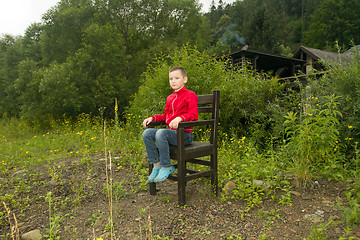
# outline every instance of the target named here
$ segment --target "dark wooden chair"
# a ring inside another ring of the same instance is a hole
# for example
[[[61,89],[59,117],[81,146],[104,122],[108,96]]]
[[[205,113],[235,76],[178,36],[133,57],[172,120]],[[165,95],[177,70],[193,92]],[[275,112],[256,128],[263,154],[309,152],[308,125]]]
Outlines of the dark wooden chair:
[[[178,199],[179,205],[185,205],[186,199],[185,193],[186,183],[192,180],[203,177],[210,177],[213,192],[216,196],[218,193],[217,152],[217,144],[219,108],[220,90],[214,90],[213,94],[203,95],[198,95],[198,108],[199,116],[203,113],[210,113],[205,116],[210,116],[209,119],[189,122],[180,122],[177,132],[177,138],[178,146],[170,146],[170,158],[178,161],[174,166],[177,170],[177,175],[171,174],[168,179],[178,181]],[[210,129],[210,138],[209,142],[199,142],[195,141],[190,145],[184,145],[184,128],[191,127],[195,127],[197,126],[208,126]],[[188,163],[207,166],[205,170],[199,171],[188,168]],[[150,194],[155,196],[157,191],[156,187],[156,183],[150,183]],[[164,125],[164,122],[152,122],[149,127]],[[149,170],[151,174],[153,166],[150,164]],[[209,156],[211,157],[207,159],[199,159]]]

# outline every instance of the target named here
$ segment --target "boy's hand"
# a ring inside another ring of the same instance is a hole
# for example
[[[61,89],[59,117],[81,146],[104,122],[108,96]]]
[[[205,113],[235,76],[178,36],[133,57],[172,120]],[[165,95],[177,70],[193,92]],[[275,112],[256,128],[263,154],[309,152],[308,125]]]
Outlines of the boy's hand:
[[[181,117],[177,117],[171,121],[169,125],[169,127],[173,129],[177,129],[179,124],[182,120],[182,119]]]
[[[150,117],[146,119],[143,121],[143,127],[146,128],[148,124],[149,124],[153,121],[152,117]]]

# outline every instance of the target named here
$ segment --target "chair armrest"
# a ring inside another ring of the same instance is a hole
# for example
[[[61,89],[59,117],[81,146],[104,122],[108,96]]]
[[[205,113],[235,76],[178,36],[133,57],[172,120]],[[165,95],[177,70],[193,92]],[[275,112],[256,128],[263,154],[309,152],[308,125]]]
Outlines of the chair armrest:
[[[199,126],[203,126],[210,125],[214,124],[214,119],[210,119],[212,120],[204,120],[194,121],[184,122],[180,122],[178,128],[185,128]]]
[[[212,120],[204,120],[194,121],[184,122],[180,122],[178,128],[185,128],[199,126],[203,126],[210,125],[214,124],[214,119],[210,119]],[[165,121],[153,121],[146,126],[151,127],[152,127],[165,125]]]
[[[152,127],[165,125],[165,121],[153,121],[146,126],[148,127]]]

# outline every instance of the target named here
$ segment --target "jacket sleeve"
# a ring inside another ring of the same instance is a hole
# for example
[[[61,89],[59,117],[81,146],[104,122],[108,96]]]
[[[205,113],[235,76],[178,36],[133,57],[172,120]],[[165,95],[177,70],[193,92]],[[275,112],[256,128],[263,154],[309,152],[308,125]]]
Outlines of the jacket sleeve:
[[[157,114],[153,116],[151,116],[153,120],[154,121],[158,122],[161,121],[165,121],[165,114]]]

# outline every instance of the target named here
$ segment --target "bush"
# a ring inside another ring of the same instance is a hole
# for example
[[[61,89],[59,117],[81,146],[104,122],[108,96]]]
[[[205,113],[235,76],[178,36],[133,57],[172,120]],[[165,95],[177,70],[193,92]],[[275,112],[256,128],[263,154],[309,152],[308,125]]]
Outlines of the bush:
[[[360,87],[360,55],[359,48],[354,48],[351,55],[348,55],[348,58],[346,62],[328,62],[329,72],[323,76],[320,80],[312,81],[311,80],[309,88],[313,94],[319,96],[319,100],[323,96],[334,94],[341,97],[339,101],[343,116],[343,120],[340,127],[341,133],[340,133],[343,138],[352,138],[354,142],[360,140],[360,136],[353,130],[360,129],[360,97],[359,93]]]
[[[357,145],[360,140],[360,136],[358,133],[358,129],[360,129],[360,64],[360,55],[359,48],[353,48],[353,51],[348,56],[347,61],[327,62],[328,68],[329,70],[322,78],[309,81],[309,85],[306,90],[308,96],[315,96],[319,99],[318,103],[322,106],[328,103],[326,96],[334,95],[339,97],[337,100],[339,104],[338,109],[342,116],[337,127],[338,133],[338,151],[344,155],[342,156],[337,156],[337,162],[342,165],[345,169],[352,171],[356,168],[356,162],[355,158],[357,154]]]
[[[240,137],[245,136],[251,137],[256,143],[263,143],[265,139],[272,135],[272,126],[269,121],[272,117],[273,112],[269,107],[276,99],[283,89],[283,86],[275,79],[248,69],[234,70],[230,64],[226,59],[216,59],[204,52],[200,52],[195,48],[185,46],[169,56],[157,56],[153,65],[148,67],[147,71],[144,73],[141,85],[138,92],[134,95],[130,105],[126,112],[127,116],[127,122],[131,121],[131,125],[140,126],[142,119],[155,114],[164,112],[166,97],[172,92],[168,82],[168,73],[171,66],[182,66],[187,70],[189,79],[186,87],[198,94],[209,94],[215,89],[221,90],[220,105],[220,121],[222,130],[227,132],[231,131]]]

